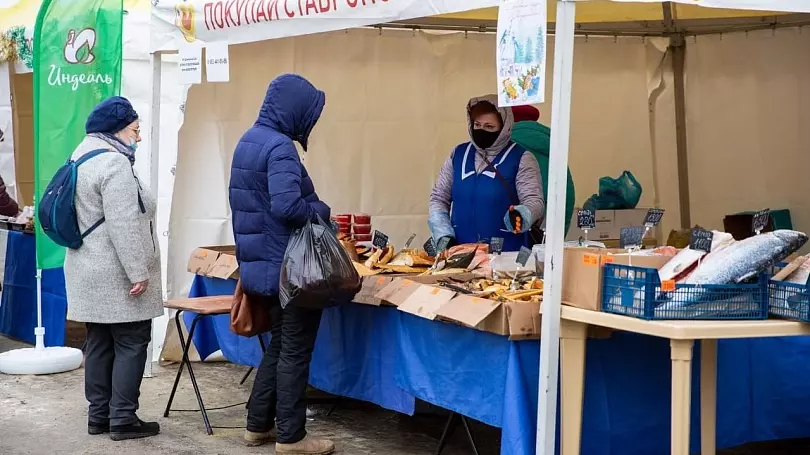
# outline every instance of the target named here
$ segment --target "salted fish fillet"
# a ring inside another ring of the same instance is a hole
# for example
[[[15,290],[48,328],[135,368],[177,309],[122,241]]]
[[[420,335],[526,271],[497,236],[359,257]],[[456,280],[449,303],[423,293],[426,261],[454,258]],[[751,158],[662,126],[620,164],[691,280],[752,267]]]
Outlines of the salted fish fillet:
[[[683,249],[662,267],[659,271],[659,277],[661,281],[679,280],[685,277],[693,266],[707,254],[703,251],[687,248]],[[716,252],[723,249],[734,242],[733,236],[727,233],[718,231],[713,231],[712,248],[712,252]]]
[[[782,260],[800,248],[807,242],[808,238],[804,233],[788,230],[778,230],[773,232],[757,235],[734,243],[719,251],[715,254],[709,254],[694,273],[686,280],[686,284],[729,284],[742,282],[765,270],[768,266]]]

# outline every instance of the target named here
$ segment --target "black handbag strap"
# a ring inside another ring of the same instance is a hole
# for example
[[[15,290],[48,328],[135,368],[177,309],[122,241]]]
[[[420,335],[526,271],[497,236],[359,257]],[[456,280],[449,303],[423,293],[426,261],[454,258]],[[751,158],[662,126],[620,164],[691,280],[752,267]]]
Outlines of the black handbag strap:
[[[487,164],[487,169],[492,168],[492,169],[506,190],[509,196],[512,201],[513,205],[520,205],[519,199],[516,193],[508,183],[505,178],[500,172],[492,163],[487,157],[484,151],[478,153]],[[511,146],[509,147],[514,147],[514,144]]]

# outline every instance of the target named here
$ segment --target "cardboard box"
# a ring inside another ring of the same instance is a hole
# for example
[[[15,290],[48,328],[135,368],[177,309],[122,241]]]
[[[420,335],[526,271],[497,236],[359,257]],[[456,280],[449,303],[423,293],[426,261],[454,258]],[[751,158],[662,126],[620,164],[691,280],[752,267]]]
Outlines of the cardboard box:
[[[456,296],[456,292],[445,288],[427,285],[415,284],[416,289],[407,296],[402,303],[398,305],[398,309],[405,312],[431,320],[435,320],[437,316],[437,312],[446,304]]]
[[[565,248],[564,253],[562,298],[563,303],[570,306],[596,311],[601,311],[601,300],[603,269],[604,264],[609,263],[659,269],[672,258],[668,256],[659,256],[627,255],[625,250],[584,248]]]
[[[508,336],[510,340],[529,339],[539,339],[540,333],[540,303],[524,302],[502,302],[479,298],[471,295],[460,294],[439,308],[436,313],[440,320],[456,323],[468,327],[500,335]]]
[[[433,284],[419,283],[413,279],[424,280],[429,277],[414,277],[414,279],[395,278],[375,296],[384,304],[396,306],[402,311],[432,320],[439,320],[455,323],[479,330],[506,336],[512,339],[538,339],[540,332],[540,304],[527,302],[500,302],[457,293],[451,290]],[[463,282],[473,278],[470,274],[453,276],[455,280]]]
[[[370,277],[364,277],[362,281],[362,286],[360,290],[353,300],[353,302],[367,305],[380,306],[383,302],[376,295],[394,280],[394,278],[383,276],[372,276]]]
[[[377,306],[399,306],[410,294],[415,289],[410,287],[413,284],[434,284],[442,280],[468,281],[475,276],[471,273],[424,276],[418,276],[401,274],[379,275],[364,278],[362,288],[353,301],[355,303]]]
[[[402,278],[394,278],[391,282],[384,286],[374,297],[380,301],[380,305],[385,305],[399,307],[419,286],[419,284],[411,280]]]
[[[212,246],[208,247],[201,247],[194,250],[188,262],[188,271],[201,276],[224,279],[237,279],[239,276],[239,266],[235,256],[235,246]]]
[[[588,232],[588,240],[604,241],[602,240],[619,240],[621,228],[628,227],[639,226],[643,225],[644,219],[649,209],[645,208],[641,209],[619,210],[597,210],[595,214],[596,227]],[[584,231],[578,228],[576,222],[576,211],[575,209],[570,228],[565,240],[574,241],[585,236]]]

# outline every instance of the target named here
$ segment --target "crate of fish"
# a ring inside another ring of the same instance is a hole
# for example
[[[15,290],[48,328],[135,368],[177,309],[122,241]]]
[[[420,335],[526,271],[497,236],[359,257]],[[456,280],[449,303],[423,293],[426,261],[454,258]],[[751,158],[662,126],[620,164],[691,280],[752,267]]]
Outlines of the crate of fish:
[[[767,318],[768,312],[767,299],[767,275],[763,273],[758,275],[752,283],[738,284],[677,284],[672,281],[661,281],[657,269],[636,267],[613,264],[605,264],[604,269],[602,300],[602,310],[609,313],[619,314],[647,320],[751,320]]]
[[[806,257],[802,257],[790,264],[782,264],[775,270],[773,276],[768,283],[769,311],[771,315],[804,322],[810,322],[810,260]]]

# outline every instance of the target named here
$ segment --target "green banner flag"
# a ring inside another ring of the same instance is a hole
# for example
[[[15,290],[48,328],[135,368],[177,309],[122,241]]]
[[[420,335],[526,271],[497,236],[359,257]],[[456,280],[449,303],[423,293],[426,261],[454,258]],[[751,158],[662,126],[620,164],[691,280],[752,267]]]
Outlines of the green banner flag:
[[[85,136],[84,126],[88,115],[97,104],[108,97],[120,94],[122,57],[123,11],[123,0],[44,0],[40,6],[34,32],[34,131],[35,197],[38,202],[56,170],[62,166]],[[64,259],[64,248],[56,246],[37,225],[37,266],[43,269],[62,267]]]

